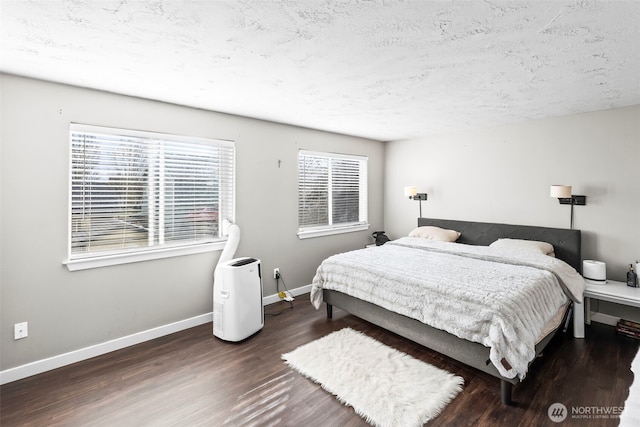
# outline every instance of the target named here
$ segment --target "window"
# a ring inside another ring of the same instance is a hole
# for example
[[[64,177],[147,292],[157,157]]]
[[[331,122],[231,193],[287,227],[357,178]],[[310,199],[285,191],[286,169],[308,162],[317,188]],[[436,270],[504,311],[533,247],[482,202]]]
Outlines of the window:
[[[70,128],[71,156],[71,196],[69,258],[67,266],[72,270],[199,252],[221,248],[226,238],[222,220],[234,220],[234,143],[226,141],[72,124]]]
[[[300,151],[298,159],[298,179],[299,183],[298,208],[299,227],[298,234],[300,238],[313,237],[368,229],[367,208],[367,157],[305,151]]]

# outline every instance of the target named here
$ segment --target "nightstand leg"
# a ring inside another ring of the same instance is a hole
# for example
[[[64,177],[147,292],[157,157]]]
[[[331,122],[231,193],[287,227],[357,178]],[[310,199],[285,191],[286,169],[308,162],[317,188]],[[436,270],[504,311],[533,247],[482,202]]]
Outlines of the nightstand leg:
[[[581,304],[574,302],[573,324],[574,334],[574,338],[585,338],[585,303]],[[588,305],[589,299],[585,297],[585,301],[588,309]]]

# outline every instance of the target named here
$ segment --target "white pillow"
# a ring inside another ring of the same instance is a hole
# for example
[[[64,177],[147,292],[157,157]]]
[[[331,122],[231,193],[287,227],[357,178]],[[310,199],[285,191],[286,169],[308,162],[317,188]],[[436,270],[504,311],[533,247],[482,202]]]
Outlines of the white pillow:
[[[461,233],[454,230],[450,230],[437,227],[433,226],[422,226],[416,228],[409,233],[409,237],[415,237],[446,242],[454,242],[460,237]]]
[[[546,242],[527,240],[503,238],[503,239],[499,239],[489,245],[491,247],[516,251],[521,252],[536,252],[555,257],[553,245]]]

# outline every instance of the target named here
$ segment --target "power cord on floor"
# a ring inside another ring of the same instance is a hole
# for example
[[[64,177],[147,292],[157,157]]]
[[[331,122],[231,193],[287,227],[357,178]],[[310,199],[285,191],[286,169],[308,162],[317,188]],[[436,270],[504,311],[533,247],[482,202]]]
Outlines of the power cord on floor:
[[[288,301],[289,306],[278,312],[274,313],[265,313],[265,315],[272,316],[277,316],[285,312],[293,309],[294,307],[292,302],[293,298],[288,290],[280,272],[276,272],[276,288],[278,296],[283,300]],[[280,291],[279,283],[281,279],[282,281],[283,287],[285,291]]]

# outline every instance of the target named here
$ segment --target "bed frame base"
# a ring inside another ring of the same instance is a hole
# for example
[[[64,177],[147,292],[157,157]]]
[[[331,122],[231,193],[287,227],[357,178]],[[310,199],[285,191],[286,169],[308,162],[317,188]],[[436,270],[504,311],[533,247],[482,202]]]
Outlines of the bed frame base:
[[[332,319],[334,305],[358,317],[451,358],[491,375],[501,380],[500,392],[502,404],[513,405],[512,396],[513,385],[519,382],[519,378],[504,378],[489,360],[489,348],[480,344],[461,339],[442,330],[436,329],[418,321],[342,293],[324,289],[323,298],[326,303],[327,318]],[[555,335],[555,331],[536,344],[536,354],[541,354],[542,350]]]

